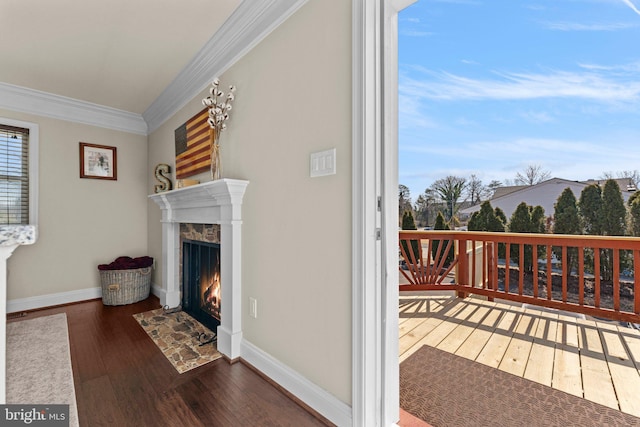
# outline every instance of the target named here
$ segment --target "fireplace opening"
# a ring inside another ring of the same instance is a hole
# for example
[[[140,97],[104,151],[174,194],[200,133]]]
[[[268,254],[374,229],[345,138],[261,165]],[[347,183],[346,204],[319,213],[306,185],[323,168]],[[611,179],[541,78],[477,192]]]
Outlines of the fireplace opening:
[[[221,321],[221,291],[220,268],[220,244],[184,239],[182,250],[183,255],[182,308],[205,326],[215,333]]]

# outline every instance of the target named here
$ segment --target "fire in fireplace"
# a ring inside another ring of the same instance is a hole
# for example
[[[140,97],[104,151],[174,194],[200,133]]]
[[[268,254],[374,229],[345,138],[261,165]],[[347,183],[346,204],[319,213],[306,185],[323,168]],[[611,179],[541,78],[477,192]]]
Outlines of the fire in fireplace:
[[[221,291],[220,268],[220,244],[189,240],[185,239],[183,243],[183,265],[182,308],[215,333],[221,319]]]

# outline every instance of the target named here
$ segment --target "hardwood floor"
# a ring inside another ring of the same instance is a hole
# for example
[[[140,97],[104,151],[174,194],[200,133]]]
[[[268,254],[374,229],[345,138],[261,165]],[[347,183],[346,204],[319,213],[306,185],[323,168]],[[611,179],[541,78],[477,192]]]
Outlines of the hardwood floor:
[[[168,426],[325,426],[331,424],[314,416],[244,363],[230,364],[223,358],[182,374],[178,373],[133,318],[133,314],[160,307],[159,299],[153,297],[135,304],[115,307],[103,306],[101,300],[92,301],[27,313],[26,317],[8,320],[14,321],[65,312],[68,319],[71,354],[79,416],[80,426]]]

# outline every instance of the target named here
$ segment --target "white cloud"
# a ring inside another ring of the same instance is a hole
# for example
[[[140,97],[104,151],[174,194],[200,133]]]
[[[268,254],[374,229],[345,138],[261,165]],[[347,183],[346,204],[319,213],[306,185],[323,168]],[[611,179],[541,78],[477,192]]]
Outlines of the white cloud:
[[[527,111],[519,114],[521,117],[530,122],[539,123],[547,123],[552,122],[556,119],[548,112],[544,111]]]
[[[426,37],[431,36],[435,33],[432,32],[415,30],[400,30],[400,35],[411,37]]]
[[[634,27],[636,26],[635,24],[625,23],[599,23],[587,24],[571,22],[545,22],[541,24],[547,29],[559,31],[616,31]]]
[[[520,100],[550,98],[576,98],[602,102],[637,102],[640,98],[640,80],[624,79],[619,75],[609,76],[592,71],[579,72],[551,71],[547,74],[535,73],[516,73],[512,72],[496,73],[495,79],[485,79],[472,78],[441,71],[439,72],[426,70],[427,78],[417,79],[403,78],[400,87],[400,93],[410,97],[437,100]]]
[[[631,8],[636,14],[640,15],[640,10],[638,10],[638,9],[631,0],[622,0],[622,2]]]

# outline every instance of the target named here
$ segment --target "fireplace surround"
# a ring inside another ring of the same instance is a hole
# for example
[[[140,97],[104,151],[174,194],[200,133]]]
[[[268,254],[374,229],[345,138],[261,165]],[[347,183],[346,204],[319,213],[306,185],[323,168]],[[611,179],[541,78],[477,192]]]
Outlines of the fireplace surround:
[[[220,224],[220,271],[223,305],[221,309],[220,324],[217,331],[218,341],[218,350],[232,361],[240,357],[240,346],[242,338],[241,311],[241,231],[242,219],[241,210],[243,197],[248,181],[229,179],[222,179],[148,196],[160,207],[162,214],[162,286],[159,294],[161,305],[173,308],[181,304],[180,251],[180,224]]]

